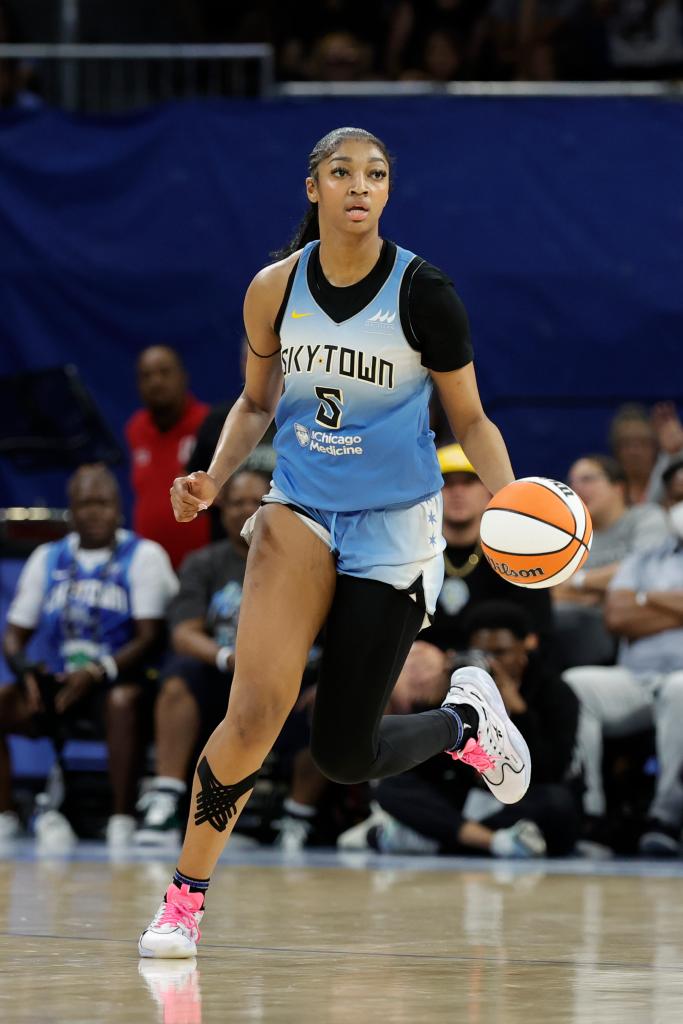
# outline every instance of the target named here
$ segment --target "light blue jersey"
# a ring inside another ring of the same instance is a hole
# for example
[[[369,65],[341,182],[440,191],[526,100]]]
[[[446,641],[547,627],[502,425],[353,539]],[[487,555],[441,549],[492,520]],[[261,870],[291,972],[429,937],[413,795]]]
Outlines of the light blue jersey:
[[[302,250],[280,329],[284,392],[277,409],[275,486],[293,502],[307,507],[342,512],[392,508],[416,504],[440,491],[442,482],[429,423],[430,374],[402,331],[399,310],[399,295],[403,274],[415,255],[397,246],[394,268],[371,302],[361,312],[338,324],[313,299],[307,280],[308,261],[318,242],[311,242]]]

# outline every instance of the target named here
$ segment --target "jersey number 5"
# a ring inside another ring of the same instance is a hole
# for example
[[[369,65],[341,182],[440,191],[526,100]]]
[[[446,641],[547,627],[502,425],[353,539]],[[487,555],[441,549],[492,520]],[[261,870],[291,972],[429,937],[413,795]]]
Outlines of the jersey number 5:
[[[330,429],[337,430],[341,426],[343,399],[343,393],[341,389],[337,388],[315,387],[315,395],[320,401],[320,405],[317,411],[315,419],[317,423]]]

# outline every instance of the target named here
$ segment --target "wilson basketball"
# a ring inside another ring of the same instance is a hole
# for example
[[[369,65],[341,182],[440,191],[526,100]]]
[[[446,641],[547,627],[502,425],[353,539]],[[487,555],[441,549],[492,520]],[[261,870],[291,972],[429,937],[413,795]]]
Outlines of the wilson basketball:
[[[530,477],[518,480],[501,489],[491,500],[483,514],[480,531],[482,551],[491,567],[502,577],[514,585],[538,589],[554,586],[569,579],[587,560],[592,542],[592,524],[589,512],[580,497],[564,483],[540,477]]]

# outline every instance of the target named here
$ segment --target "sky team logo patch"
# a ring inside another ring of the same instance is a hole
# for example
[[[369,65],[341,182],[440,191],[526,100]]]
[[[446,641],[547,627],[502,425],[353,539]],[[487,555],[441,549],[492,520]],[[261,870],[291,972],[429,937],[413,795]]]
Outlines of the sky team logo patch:
[[[297,440],[299,444],[302,448],[307,448],[310,443],[310,432],[307,427],[299,423],[295,423],[294,428]]]
[[[365,328],[375,332],[381,332],[392,331],[395,329],[393,325],[397,315],[396,310],[385,310],[381,308],[365,321]]]

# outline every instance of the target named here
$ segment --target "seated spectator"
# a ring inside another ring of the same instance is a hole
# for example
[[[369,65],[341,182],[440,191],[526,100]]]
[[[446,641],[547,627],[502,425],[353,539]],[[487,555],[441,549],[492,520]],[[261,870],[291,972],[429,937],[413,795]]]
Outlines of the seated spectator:
[[[125,845],[135,829],[133,816],[141,751],[141,701],[146,683],[145,671],[162,636],[166,608],[178,585],[165,552],[156,544],[121,528],[120,494],[114,476],[102,465],[81,466],[68,483],[68,492],[73,531],[61,540],[39,546],[31,555],[22,572],[8,615],[3,644],[4,654],[18,681],[0,688],[0,837],[9,838],[19,833],[19,820],[11,809],[11,773],[6,734],[15,733],[33,737],[48,735],[61,743],[78,719],[98,723],[106,734],[112,795],[112,813],[107,826],[107,842],[113,846]],[[51,809],[37,827],[37,834],[47,839],[50,829],[70,832],[70,827],[58,810]],[[37,664],[27,656],[27,643],[38,629],[46,652],[44,662]]]
[[[522,80],[549,81],[558,78],[557,67],[556,46],[583,6],[583,0],[502,0],[493,0],[490,7],[490,16],[493,24],[499,64],[507,77]]]
[[[665,471],[667,498],[673,535],[656,547],[627,557],[610,583],[605,610],[607,625],[622,639],[616,667],[585,666],[570,669],[563,675],[581,701],[577,743],[585,778],[584,811],[589,817],[586,834],[600,835],[606,809],[602,772],[603,734],[623,738],[654,726],[659,770],[649,820],[645,825],[638,849],[645,855],[677,855],[681,852],[680,835],[683,818],[683,743],[680,724],[683,719],[683,459]]]
[[[659,503],[663,503],[666,499],[663,478],[663,474],[670,465],[683,457],[683,425],[673,402],[660,402],[653,407],[650,418],[658,441],[659,453],[652,471],[646,494],[646,500]]]
[[[580,457],[570,468],[568,482],[584,501],[591,515],[594,531],[591,551],[586,566],[574,574],[568,581],[553,588],[551,594],[555,604],[555,621],[559,662],[563,668],[582,664],[611,664],[616,654],[615,639],[604,626],[603,607],[607,589],[621,562],[627,555],[657,545],[670,534],[668,518],[660,505],[642,504],[627,508],[625,498],[625,476],[620,464],[608,456],[598,454]]]
[[[486,7],[480,0],[422,0],[418,3],[413,0],[400,0],[393,11],[386,38],[386,52],[385,63],[388,73],[394,77],[414,77],[413,69],[425,68],[425,63],[431,64],[432,70],[429,76],[441,81],[463,76],[457,70],[461,68],[473,32]],[[453,66],[452,47],[456,51],[457,67]],[[449,73],[443,73],[446,63],[452,64]]]
[[[680,78],[683,73],[683,15],[679,0],[595,0],[596,11],[605,19],[609,60],[614,77],[621,79],[657,79]]]
[[[523,799],[515,805],[503,805],[487,790],[481,789],[471,772],[441,755],[399,776],[382,780],[374,790],[375,810],[369,819],[339,837],[341,848],[372,848],[395,853],[438,853],[475,852],[505,857],[526,857],[569,854],[577,838],[579,821],[573,795],[565,781],[573,754],[579,704],[568,686],[546,669],[533,652],[537,642],[524,611],[511,603],[490,601],[471,609],[464,624],[467,641],[474,650],[463,657],[470,664],[478,660],[494,676],[507,710],[529,745],[533,769],[531,785]],[[417,641],[395,689],[392,713],[416,711],[440,705],[449,684],[443,655],[439,684],[435,673],[423,674],[415,655]]]
[[[460,445],[454,444],[438,449],[438,455],[441,471],[444,477],[443,498],[443,533],[447,546],[444,552],[445,578],[432,626],[420,634],[420,639],[446,650],[462,648],[464,639],[461,627],[465,611],[477,603],[486,600],[507,600],[526,609],[531,619],[534,633],[540,636],[541,646],[547,651],[552,643],[552,611],[550,598],[545,590],[527,590],[511,585],[492,570],[483,556],[479,539],[479,531],[482,514],[491,496],[465,455]]]
[[[612,453],[621,466],[625,476],[625,496],[627,505],[635,505],[652,500],[653,479],[659,453],[659,448],[657,432],[645,408],[635,403],[620,406],[611,422],[609,430],[609,440]]]
[[[463,54],[461,45],[456,37],[452,34],[442,30],[437,30],[429,33],[425,41],[417,63],[415,67],[410,67],[401,73],[400,80],[426,80],[436,82],[449,82],[462,77],[463,65]]]
[[[156,778],[138,804],[143,817],[135,840],[144,845],[177,844],[181,838],[182,820],[179,805],[186,792],[186,780],[200,739],[210,734],[226,712],[234,664],[234,649],[248,547],[240,534],[245,521],[256,512],[269,485],[269,474],[243,470],[232,476],[221,493],[219,503],[227,539],[213,543],[187,557],[180,570],[180,590],[170,607],[168,616],[172,634],[173,653],[163,670],[160,690],[155,709]]]
[[[323,35],[314,43],[308,67],[308,75],[312,81],[331,82],[365,81],[372,78],[373,54],[370,44],[351,31],[335,31]]]
[[[133,526],[138,535],[157,541],[168,553],[174,568],[178,567],[186,554],[207,544],[210,538],[210,523],[205,513],[188,523],[176,523],[168,496],[173,479],[182,474],[194,448],[197,432],[209,411],[209,406],[197,400],[188,391],[186,373],[178,352],[167,346],[159,345],[145,349],[139,357],[137,367],[139,393],[144,407],[136,412],[125,426],[132,467],[132,484],[134,495]]]

